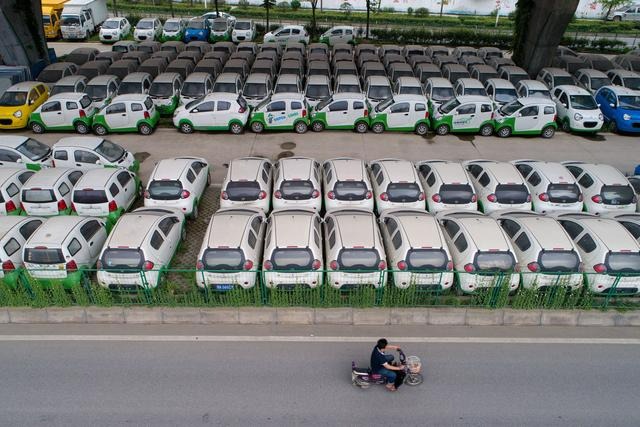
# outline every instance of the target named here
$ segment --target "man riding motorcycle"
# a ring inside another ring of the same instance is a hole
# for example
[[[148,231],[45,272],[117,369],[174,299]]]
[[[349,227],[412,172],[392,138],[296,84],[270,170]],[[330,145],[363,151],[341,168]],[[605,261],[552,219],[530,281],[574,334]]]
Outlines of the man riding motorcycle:
[[[399,351],[400,347],[393,345],[389,345],[387,340],[384,337],[378,340],[371,354],[371,362],[370,360],[371,372],[374,374],[379,374],[385,377],[387,382],[385,387],[390,391],[396,391],[403,382],[404,378],[404,367],[392,364],[394,357],[392,354],[386,354],[384,350],[395,350]]]

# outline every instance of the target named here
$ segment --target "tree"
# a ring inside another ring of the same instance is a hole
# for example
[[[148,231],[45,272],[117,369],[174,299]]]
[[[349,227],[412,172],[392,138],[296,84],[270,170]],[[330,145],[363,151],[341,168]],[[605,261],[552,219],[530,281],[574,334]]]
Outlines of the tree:
[[[218,17],[220,17],[218,4],[218,0],[214,0],[216,15]]]
[[[262,6],[265,8],[266,12],[266,25],[265,32],[269,32],[269,26],[270,28],[269,21],[269,13],[270,9],[274,7],[276,3],[275,4],[275,0],[263,0]]]
[[[315,36],[317,28],[316,27],[316,9],[318,4],[318,0],[310,0],[310,2],[312,10],[311,31],[311,39]]]
[[[292,0],[290,4],[292,9],[294,10],[294,11],[299,9],[301,6],[301,4],[299,0]]]
[[[603,20],[605,20],[606,22],[608,16],[611,12],[611,11],[616,9],[627,4],[631,3],[631,1],[629,0],[599,0],[599,2],[602,6],[604,12],[606,9],[606,11],[603,15]]]
[[[344,12],[345,12],[346,15],[349,16],[353,8],[353,7],[350,3],[345,1],[340,6],[340,10]]]

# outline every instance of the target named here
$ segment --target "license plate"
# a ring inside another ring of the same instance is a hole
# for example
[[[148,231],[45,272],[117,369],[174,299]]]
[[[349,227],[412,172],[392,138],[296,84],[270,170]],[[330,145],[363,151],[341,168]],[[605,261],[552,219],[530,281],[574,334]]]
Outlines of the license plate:
[[[234,287],[234,285],[230,284],[218,284],[220,285],[215,285],[215,289],[218,290],[225,291],[232,290]]]

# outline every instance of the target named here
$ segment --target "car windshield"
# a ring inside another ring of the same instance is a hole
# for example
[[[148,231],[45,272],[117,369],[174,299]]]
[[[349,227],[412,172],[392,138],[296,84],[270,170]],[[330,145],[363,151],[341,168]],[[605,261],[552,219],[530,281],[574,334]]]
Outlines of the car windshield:
[[[547,193],[550,202],[555,203],[577,203],[580,199],[581,193],[579,187],[575,184],[550,184],[547,189]]]
[[[339,181],[335,183],[333,191],[337,200],[355,201],[356,200],[364,200],[367,195],[368,191],[366,184],[362,181]]]
[[[179,30],[180,28],[180,23],[176,21],[166,21],[164,26],[164,30],[167,32],[174,32]]]
[[[60,264],[65,263],[65,259],[63,255],[62,250],[58,248],[25,248],[24,257],[24,261],[29,263],[38,264]]]
[[[107,98],[107,85],[88,85],[85,90],[85,93],[89,96],[92,101],[101,101]]]
[[[267,86],[263,83],[246,83],[243,92],[243,96],[250,97],[264,98],[267,94]]]
[[[591,95],[570,95],[570,101],[571,105],[574,109],[581,110],[594,110],[599,109],[594,99]]]
[[[466,88],[464,94],[467,95],[471,95],[486,96],[486,92],[484,88]]]
[[[214,85],[213,92],[232,93],[236,93],[237,88],[236,87],[236,83],[228,83],[216,82]]]
[[[540,271],[545,272],[575,272],[579,271],[580,259],[575,251],[557,251],[542,251],[539,258]]]
[[[313,185],[310,180],[286,180],[281,183],[280,191],[283,199],[288,200],[303,200],[310,199],[314,190]]]
[[[239,30],[249,30],[251,27],[251,23],[247,21],[237,21],[234,27],[234,29]]]
[[[450,204],[467,204],[473,201],[474,192],[469,184],[445,184],[440,187],[439,194],[441,203]]]
[[[369,248],[367,249],[342,249],[339,254],[337,261],[340,269],[345,270],[365,271],[372,270],[377,270],[380,258],[376,249]]]
[[[614,252],[616,253],[610,253],[607,257],[607,267],[609,272],[614,273],[635,273],[640,272],[640,253]]]
[[[181,91],[182,95],[190,97],[199,97],[205,94],[205,84],[198,82],[185,82],[182,87]]]
[[[197,20],[193,21],[190,21],[187,27],[189,29],[194,29],[198,30],[206,28],[205,27],[205,22],[202,20]]]
[[[550,98],[550,93],[548,90],[544,89],[534,89],[529,91],[528,96],[531,97],[537,97]]]
[[[206,270],[212,270],[225,271],[227,270],[234,271],[243,269],[244,261],[244,257],[243,252],[239,249],[217,249],[206,249],[203,255],[202,260]]]
[[[440,106],[438,110],[442,113],[447,114],[460,105],[460,102],[456,99],[454,98],[447,102],[441,106]]]
[[[105,190],[83,189],[79,190],[75,190],[73,194],[73,204],[100,204],[107,203],[108,201]]]
[[[25,156],[34,161],[39,160],[49,155],[51,151],[50,147],[36,140],[30,138],[15,149]]]
[[[439,270],[443,270],[447,267],[448,259],[447,255],[443,249],[411,249],[407,255],[406,260],[409,270],[423,270],[428,271]]]
[[[604,185],[601,190],[601,194],[604,204],[609,205],[627,205],[635,203],[635,194],[632,187],[628,185]]]
[[[26,104],[27,98],[28,93],[20,91],[6,91],[0,99],[0,106],[5,107],[10,107],[21,106]]]
[[[137,270],[141,269],[144,259],[142,251],[138,249],[117,249],[107,248],[102,255],[102,269],[106,271],[131,270]]]
[[[399,94],[401,94],[422,95],[422,88],[419,86],[402,86],[401,88],[400,86]]]
[[[153,82],[149,90],[149,95],[153,97],[160,98],[168,98],[173,96],[173,84],[169,82],[163,83],[165,82]]]
[[[517,99],[517,93],[515,89],[511,88],[503,88],[501,89],[499,88],[495,90],[495,100],[500,103],[504,103],[513,101],[513,100]]]
[[[139,29],[153,29],[153,21],[148,20],[141,20],[137,23],[136,28]]]
[[[341,93],[360,93],[361,91],[359,85],[353,84],[341,84],[337,86],[336,92]]]
[[[495,195],[497,199],[497,203],[504,204],[522,204],[527,202],[529,198],[529,193],[527,187],[523,184],[498,184],[495,191]]]
[[[216,31],[220,32],[221,31],[226,31],[228,27],[226,21],[214,21],[213,26],[213,30]]]
[[[67,15],[67,16],[63,15],[62,18],[61,22],[61,26],[79,26],[80,24],[80,20],[79,16],[71,16]]]
[[[392,96],[391,86],[385,85],[380,86],[374,85],[369,86],[368,95],[369,98],[379,100],[386,99]]]
[[[119,20],[107,20],[102,24],[102,28],[107,29],[118,29],[120,24]]]
[[[50,189],[28,189],[22,191],[21,200],[27,203],[50,203],[56,201],[54,191]]]
[[[321,84],[317,85],[309,85],[307,86],[305,95],[310,98],[325,98],[330,96],[330,91],[329,86],[325,84]]]
[[[387,187],[386,193],[387,193],[389,202],[398,202],[402,203],[409,202],[414,202],[418,200],[421,194],[420,187],[415,183],[390,183]]]
[[[454,97],[454,93],[453,88],[445,87],[434,87],[432,90],[431,97],[433,100],[442,102],[450,100]],[[457,106],[459,103],[452,107],[446,111],[447,113]]]
[[[574,79],[570,76],[555,76],[553,79],[554,83],[554,87],[560,86],[561,85],[574,85],[575,83]]]
[[[592,77],[591,80],[591,89],[596,90],[604,86],[611,85],[611,81],[608,78],[604,77]]]
[[[513,256],[510,252],[499,252],[478,252],[475,259],[476,268],[481,271],[500,271],[505,272],[513,270],[515,264],[515,260]]]
[[[142,92],[142,85],[138,82],[122,82],[118,88],[118,94],[122,95],[123,94],[141,94]]]
[[[57,81],[62,78],[63,71],[61,70],[56,70],[48,69],[50,70],[45,70],[41,72],[38,76],[38,81],[44,82],[47,83],[52,83]]]
[[[625,77],[624,80],[624,86],[631,89],[636,90],[640,90],[640,78],[632,77]]]
[[[500,113],[505,116],[509,116],[517,111],[524,106],[520,103],[521,102],[515,101],[508,104],[507,104],[500,108]]]
[[[154,180],[149,184],[148,191],[149,195],[152,199],[161,200],[176,200],[180,198],[182,191],[182,185],[180,181],[174,180]]]
[[[68,92],[75,92],[75,86],[71,85],[55,85],[52,89],[50,93],[50,97],[51,96],[61,93]]]
[[[625,109],[640,110],[640,95],[623,95],[618,97],[620,108]]]
[[[313,256],[311,250],[307,248],[277,248],[273,251],[271,261],[275,270],[309,270],[313,261]]]
[[[259,183],[256,181],[230,181],[227,185],[225,190],[228,200],[235,201],[246,201],[257,200],[260,194],[261,190]]]
[[[393,97],[388,97],[377,105],[375,108],[376,113],[377,112],[380,112],[384,110],[394,103],[394,101]]]
[[[298,86],[295,84],[290,84],[278,83],[275,89],[275,93],[297,93],[298,91]]]
[[[96,147],[95,151],[102,156],[108,160],[114,162],[122,158],[125,154],[125,150],[120,146],[108,140],[104,140],[101,144]]]
[[[319,102],[315,108],[315,111],[319,111],[325,108],[329,103],[333,102],[333,98],[328,98]]]

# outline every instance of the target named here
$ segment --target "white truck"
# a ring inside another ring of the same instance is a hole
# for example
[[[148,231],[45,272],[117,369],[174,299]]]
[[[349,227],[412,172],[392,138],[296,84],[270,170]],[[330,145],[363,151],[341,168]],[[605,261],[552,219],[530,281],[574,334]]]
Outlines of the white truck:
[[[85,39],[98,30],[98,27],[108,18],[107,0],[69,0],[64,6],[61,16],[61,31],[63,39]]]

